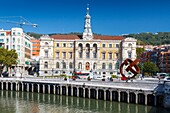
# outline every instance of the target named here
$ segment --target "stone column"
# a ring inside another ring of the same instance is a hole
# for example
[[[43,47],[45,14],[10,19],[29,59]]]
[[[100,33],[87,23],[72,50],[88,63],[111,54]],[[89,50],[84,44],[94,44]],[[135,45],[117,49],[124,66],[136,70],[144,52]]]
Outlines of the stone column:
[[[138,94],[139,93],[135,92],[136,100],[136,104],[138,104]]]
[[[18,84],[19,83],[15,82],[15,90],[18,91]]]
[[[121,94],[120,96],[120,90],[118,90],[118,102],[120,102],[120,98]]]
[[[6,82],[6,90],[8,90],[8,82]]]
[[[38,92],[39,94],[40,90],[40,84],[37,84]]]
[[[71,96],[73,96],[73,91],[74,93],[72,85],[71,88]]]
[[[34,84],[30,84],[32,85],[32,92],[34,92]]]
[[[147,105],[147,95],[149,94],[145,93],[144,96],[145,94],[145,105]]]
[[[62,95],[62,86],[60,86],[60,95]]]
[[[45,85],[43,83],[43,93],[45,93]]]
[[[48,94],[50,94],[50,85],[48,85]]]
[[[66,86],[66,94],[68,97],[68,86]]]
[[[24,83],[22,83],[22,91],[24,91]]]
[[[108,90],[110,91],[110,101],[112,101],[112,90]]]
[[[85,99],[85,88],[83,88],[83,96]]]
[[[53,85],[53,94],[56,94],[56,87],[57,86]]]
[[[96,98],[98,101],[98,87],[96,90]]]
[[[29,83],[27,83],[27,92],[29,92]]]
[[[91,98],[91,92],[89,87],[88,90],[88,98]]]
[[[15,84],[17,85],[17,91],[20,91],[20,83]]]
[[[60,95],[60,89],[58,85],[57,88],[57,94]]]
[[[11,91],[13,91],[13,83],[11,83]],[[17,90],[17,82],[16,84],[16,92]]]
[[[155,93],[154,98],[154,106],[157,106],[157,95]]]
[[[104,88],[104,100],[106,100],[106,90]]]
[[[126,91],[127,95],[127,103],[131,102],[130,101],[130,97],[128,96],[130,96],[129,91]]]
[[[1,82],[1,88],[3,91],[3,82]]]
[[[79,87],[77,87],[77,97],[79,97]]]

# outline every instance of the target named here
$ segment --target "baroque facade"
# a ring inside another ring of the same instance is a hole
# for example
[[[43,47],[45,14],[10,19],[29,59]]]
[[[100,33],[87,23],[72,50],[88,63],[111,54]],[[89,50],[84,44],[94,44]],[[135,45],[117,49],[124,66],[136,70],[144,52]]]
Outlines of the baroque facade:
[[[136,39],[130,38],[125,38],[121,36],[111,36],[93,35],[91,27],[91,17],[89,13],[89,8],[87,8],[87,13],[85,17],[85,20],[84,31],[82,35],[54,35],[50,36],[50,37],[46,35],[41,37],[40,40],[40,70],[39,72],[40,76],[51,76],[63,74],[70,75],[74,74],[72,73],[92,73],[96,75],[99,75],[104,76],[102,75],[108,76],[117,74],[119,67],[119,65],[124,59],[129,58],[135,59],[136,57]]]

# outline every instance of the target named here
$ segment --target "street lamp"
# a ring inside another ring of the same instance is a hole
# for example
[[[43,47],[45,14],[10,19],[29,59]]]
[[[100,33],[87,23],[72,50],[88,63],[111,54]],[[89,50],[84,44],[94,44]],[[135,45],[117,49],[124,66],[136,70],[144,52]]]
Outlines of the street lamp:
[[[52,67],[52,76],[54,79],[54,69]]]
[[[63,75],[64,65],[64,60],[62,60],[62,73]]]

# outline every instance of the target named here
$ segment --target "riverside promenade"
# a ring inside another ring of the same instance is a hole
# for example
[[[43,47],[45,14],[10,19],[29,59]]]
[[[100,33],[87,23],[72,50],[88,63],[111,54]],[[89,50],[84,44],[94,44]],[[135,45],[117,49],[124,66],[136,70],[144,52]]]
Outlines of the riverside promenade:
[[[64,80],[63,78],[56,78],[52,79],[42,78],[27,77],[23,78],[0,78],[1,83],[0,84],[0,89],[3,90],[22,91],[31,92],[44,93],[58,95],[74,96],[77,97],[97,99],[109,101],[114,101],[130,103],[147,105],[156,106],[164,106],[165,108],[165,93],[164,89],[165,85],[165,81],[158,81],[160,80],[150,78],[142,80],[133,80],[133,82],[129,81],[130,82],[121,81],[117,79],[115,79],[112,81],[107,80],[105,81],[92,79],[91,81],[88,81],[84,79],[76,79],[75,81],[71,79]],[[170,104],[168,103],[167,102],[166,107]]]

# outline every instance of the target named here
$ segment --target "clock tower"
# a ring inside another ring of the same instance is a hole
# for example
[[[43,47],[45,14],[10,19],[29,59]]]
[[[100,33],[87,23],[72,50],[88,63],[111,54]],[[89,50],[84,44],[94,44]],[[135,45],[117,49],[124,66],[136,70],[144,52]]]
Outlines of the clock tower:
[[[83,40],[92,40],[93,38],[93,34],[91,28],[91,17],[89,13],[90,9],[89,11],[89,3],[87,6],[87,12],[85,18],[85,22],[83,36]]]

